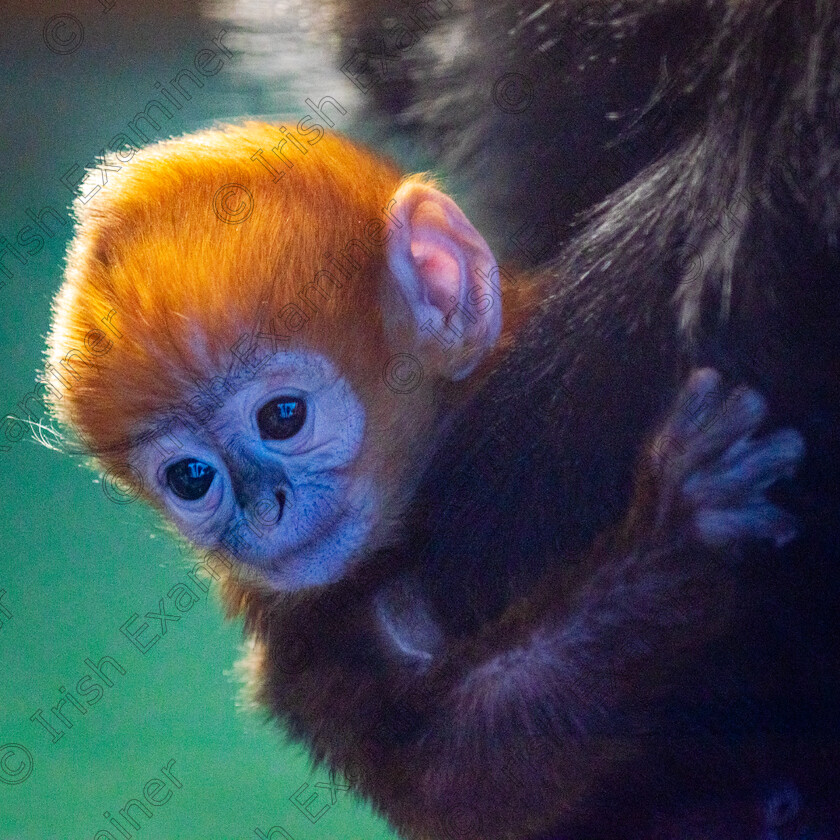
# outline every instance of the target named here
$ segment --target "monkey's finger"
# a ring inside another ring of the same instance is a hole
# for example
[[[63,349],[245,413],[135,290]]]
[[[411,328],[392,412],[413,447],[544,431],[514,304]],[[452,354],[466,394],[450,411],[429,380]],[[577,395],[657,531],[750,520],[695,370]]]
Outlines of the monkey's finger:
[[[759,502],[737,509],[703,509],[695,515],[695,526],[701,539],[709,546],[722,547],[730,543],[750,539],[772,539],[777,547],[781,547],[795,538],[797,531],[797,523],[793,515],[772,504]]]
[[[678,394],[673,408],[651,443],[648,454],[649,465],[666,486],[676,486],[694,462],[692,457],[687,457],[694,438],[702,433],[702,427],[706,422],[710,406],[714,404],[712,394],[719,390],[721,378],[715,369],[705,368],[694,371]]]
[[[712,368],[702,368],[692,372],[686,383],[677,396],[675,406],[664,425],[663,433],[681,440],[687,441],[696,435],[707,421],[716,401],[713,397],[720,392],[721,382],[720,374]]]
[[[775,430],[760,437],[743,437],[730,446],[721,459],[721,464],[727,466],[733,466],[743,459],[751,458],[763,451],[770,457],[777,454],[781,457],[788,455],[800,461],[805,452],[805,442],[803,436],[795,429],[789,428]]]
[[[753,433],[766,415],[766,403],[763,397],[754,390],[743,388],[733,390],[715,415],[707,417],[708,425],[700,430],[687,441],[684,457],[681,465],[685,472],[694,470],[714,459],[720,459],[730,447],[737,446],[739,441]]]
[[[683,485],[684,494],[698,507],[721,506],[732,504],[750,494],[767,489],[780,478],[792,478],[803,456],[805,447],[803,437],[793,429],[784,429],[757,440],[740,439],[724,455],[717,469],[705,470],[692,474]]]

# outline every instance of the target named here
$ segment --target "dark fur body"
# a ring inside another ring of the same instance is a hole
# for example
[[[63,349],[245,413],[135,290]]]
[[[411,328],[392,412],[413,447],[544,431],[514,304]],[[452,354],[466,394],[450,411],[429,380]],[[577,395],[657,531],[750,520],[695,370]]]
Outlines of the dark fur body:
[[[466,591],[483,593],[468,623],[481,622],[509,597],[507,582],[522,562],[529,574],[533,558],[577,550],[626,508],[634,460],[647,430],[692,366],[711,363],[736,381],[750,382],[769,398],[772,425],[791,425],[806,435],[807,465],[784,500],[803,518],[803,540],[782,555],[762,558],[755,616],[772,634],[739,643],[773,672],[769,683],[782,695],[775,725],[812,728],[815,742],[837,742],[840,707],[840,601],[840,256],[837,245],[840,175],[840,8],[828,3],[730,3],[595,4],[605,15],[618,14],[636,27],[637,47],[656,53],[661,41],[644,35],[664,14],[684,17],[667,50],[672,90],[648,115],[663,111],[654,134],[635,146],[659,151],[594,214],[551,266],[556,292],[453,431],[429,478],[426,494],[435,549],[427,563],[429,584],[446,581],[437,602],[441,610],[476,601]],[[527,172],[527,140],[510,150]],[[686,20],[708,25],[681,42]],[[447,512],[468,507],[473,528]],[[543,187],[562,196],[562,180]],[[553,154],[564,160],[561,136]],[[454,627],[466,619],[457,606]],[[490,570],[477,586],[477,569]]]
[[[455,9],[426,38],[465,24],[469,40],[451,66],[442,65],[429,41],[417,44],[376,92],[381,106],[424,131],[457,138],[456,161],[474,161],[494,182],[479,181],[473,202],[522,214],[513,222],[535,224],[547,245],[527,257],[555,256],[540,272],[551,294],[444,442],[421,490],[418,516],[401,551],[337,587],[289,602],[252,594],[245,610],[273,665],[262,666],[262,700],[318,755],[342,770],[359,772],[358,783],[403,829],[459,839],[544,836],[546,812],[554,815],[560,836],[689,838],[757,838],[772,827],[760,808],[773,784],[793,782],[803,799],[803,824],[815,837],[840,838],[840,261],[836,244],[840,218],[840,8],[829,2],[637,2],[588,4],[581,14],[590,38],[581,42],[574,3],[557,3],[516,29],[544,4],[530,0]],[[782,498],[800,516],[801,538],[781,551],[751,547],[736,576],[681,545],[663,557],[655,587],[635,601],[608,549],[573,560],[628,509],[638,453],[692,367],[713,364],[733,382],[750,382],[769,399],[771,424],[797,427],[806,438],[807,461]],[[527,645],[535,627],[559,626],[581,598],[615,600],[617,628],[594,640],[579,662],[580,707],[536,691],[551,682],[536,664],[518,684],[516,671],[478,685],[473,705],[453,701],[453,686],[489,657]],[[415,569],[454,650],[444,666],[421,677],[387,658],[376,643],[369,598],[383,581],[403,569]],[[536,80],[534,106],[520,115],[499,112],[488,94],[493,78],[533,65],[535,49],[559,36],[545,55],[566,70]],[[393,12],[399,3],[349,4],[345,15],[362,23],[359,44],[381,32],[372,11]],[[284,650],[304,638],[305,667],[285,665]],[[607,198],[575,231],[567,228],[573,214]],[[593,722],[564,718],[569,708],[593,711]],[[586,733],[579,751],[569,732]],[[527,608],[507,610],[526,593]]]

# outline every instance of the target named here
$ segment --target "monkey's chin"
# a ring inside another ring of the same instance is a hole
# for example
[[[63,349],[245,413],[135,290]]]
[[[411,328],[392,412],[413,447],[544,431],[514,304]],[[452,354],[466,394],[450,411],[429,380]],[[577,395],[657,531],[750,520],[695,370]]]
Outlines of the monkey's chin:
[[[368,545],[376,520],[374,510],[346,509],[329,530],[296,547],[294,553],[268,560],[264,563],[258,561],[249,563],[257,567],[271,586],[278,591],[291,592],[335,583],[364,561],[369,552]]]

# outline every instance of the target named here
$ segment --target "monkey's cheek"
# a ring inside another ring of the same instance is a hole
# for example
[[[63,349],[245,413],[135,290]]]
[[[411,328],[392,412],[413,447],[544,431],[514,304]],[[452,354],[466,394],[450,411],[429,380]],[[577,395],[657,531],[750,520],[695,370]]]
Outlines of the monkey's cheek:
[[[221,523],[229,522],[234,516],[234,505],[231,499],[226,499],[223,494],[218,503],[210,505],[205,509],[197,508],[193,509],[180,505],[168,504],[166,512],[168,517],[182,535],[198,548],[207,549],[220,547],[220,535],[224,530]]]

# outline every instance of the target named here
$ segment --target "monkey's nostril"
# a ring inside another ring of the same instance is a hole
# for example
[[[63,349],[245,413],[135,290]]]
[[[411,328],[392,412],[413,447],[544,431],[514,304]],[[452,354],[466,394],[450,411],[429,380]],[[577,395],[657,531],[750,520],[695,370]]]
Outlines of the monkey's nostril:
[[[268,527],[276,526],[280,521],[284,511],[286,498],[285,493],[277,489],[274,493],[276,504],[271,503],[270,498],[266,495],[259,499],[253,506],[246,509],[246,515],[251,516],[261,525]]]

